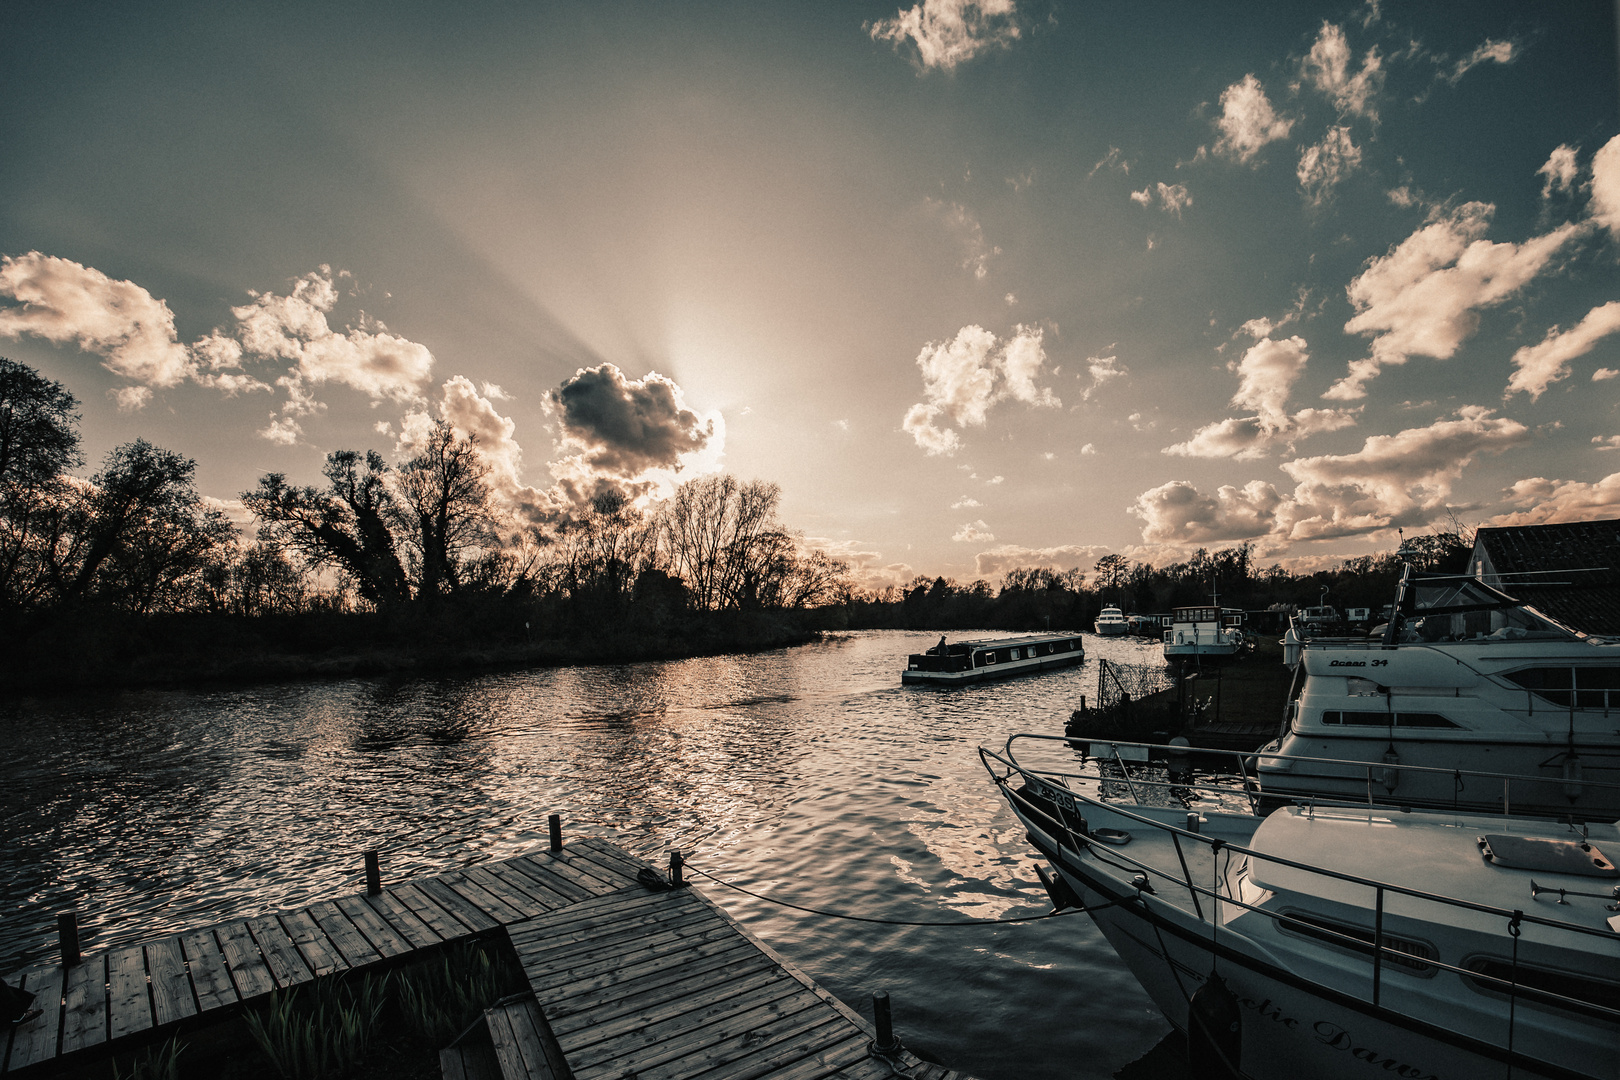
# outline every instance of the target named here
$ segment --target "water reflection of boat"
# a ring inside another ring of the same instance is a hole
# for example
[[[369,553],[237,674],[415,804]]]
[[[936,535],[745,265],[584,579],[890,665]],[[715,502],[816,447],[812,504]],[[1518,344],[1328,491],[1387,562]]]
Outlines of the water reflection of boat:
[[[1251,788],[1166,775],[1187,769],[1187,748],[1097,744],[1114,759],[1111,779],[1094,772],[1032,768],[1017,759],[1035,741],[1066,751],[1065,740],[1016,735],[1001,752],[980,749],[985,766],[1056,876],[1041,875],[1057,905],[1082,905],[1170,1022],[1187,1034],[1193,1076],[1224,1058],[1235,1075],[1261,1080],[1307,1076],[1351,1080],[1371,1076],[1464,1076],[1613,1077],[1620,1014],[1620,917],[1612,913],[1620,827],[1605,823],[1578,830],[1555,820],[1464,812],[1414,811],[1375,803],[1288,805],[1263,816]]]
[[[1104,606],[1094,623],[1095,632],[1102,636],[1121,636],[1127,633],[1129,626],[1128,622],[1121,609],[1116,606]]]
[[[902,672],[902,683],[952,685],[1007,677],[1076,664],[1084,660],[1083,642],[1079,634],[1059,633],[1000,639],[973,640],[949,643],[943,638],[938,646],[923,653],[909,655],[906,670]]]
[[[1543,783],[1519,792],[1508,808],[1614,818],[1620,815],[1620,800],[1593,801],[1595,789],[1564,788],[1566,782],[1620,778],[1620,646],[1585,638],[1475,577],[1423,574],[1409,568],[1403,576],[1392,621],[1368,638],[1311,638],[1303,643],[1294,698],[1283,735],[1264,748],[1257,767],[1266,792],[1289,796],[1313,793],[1358,795],[1364,778],[1359,764],[1311,766],[1294,759],[1301,755],[1361,762],[1418,764],[1448,770],[1505,772],[1540,777]],[[1401,778],[1400,799],[1410,805],[1503,809],[1503,791],[1484,785],[1462,786],[1447,772]]]

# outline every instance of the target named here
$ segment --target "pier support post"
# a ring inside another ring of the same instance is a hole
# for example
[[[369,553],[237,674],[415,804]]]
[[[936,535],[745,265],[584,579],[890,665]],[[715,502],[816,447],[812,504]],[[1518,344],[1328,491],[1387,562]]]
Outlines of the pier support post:
[[[554,853],[562,850],[563,846],[560,814],[551,814],[548,819],[550,851]]]
[[[679,851],[671,851],[669,858],[669,880],[672,888],[679,888],[685,885],[683,878],[682,871],[684,864],[684,859]]]
[[[891,1054],[900,1049],[900,1042],[894,1037],[889,996],[884,990],[872,993],[874,1024],[877,1032],[874,1048],[878,1053]]]
[[[375,849],[364,851],[364,857],[367,895],[376,896],[381,894],[379,850]]]
[[[57,914],[57,922],[62,963],[64,968],[73,967],[80,962],[81,956],[76,911],[71,910]]]

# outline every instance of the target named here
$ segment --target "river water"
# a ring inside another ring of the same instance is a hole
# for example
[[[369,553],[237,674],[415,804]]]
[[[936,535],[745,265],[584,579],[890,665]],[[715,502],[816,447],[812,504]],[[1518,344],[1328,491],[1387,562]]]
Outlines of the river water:
[[[1030,846],[974,752],[1021,730],[1057,734],[1071,709],[1097,690],[1096,657],[1129,664],[1162,664],[1157,644],[1087,636],[1087,662],[1074,669],[953,690],[899,686],[905,655],[934,645],[934,635],[878,630],[843,634],[793,650],[668,662],[523,671],[438,679],[362,679],[191,691],[145,691],[0,703],[0,972],[51,960],[56,911],[77,909],[86,950],[317,900],[362,887],[362,851],[380,847],[384,882],[532,850],[546,843],[548,814],[561,813],[566,835],[600,835],[660,865],[678,848],[693,867],[789,902],[876,918],[927,921],[1036,914],[1049,909]],[[890,993],[897,1033],[908,1044],[983,1080],[1106,1077],[1146,1054],[1170,1029],[1086,916],[972,928],[884,926],[801,914],[691,876],[705,892],[843,1000],[869,1016],[871,992]]]

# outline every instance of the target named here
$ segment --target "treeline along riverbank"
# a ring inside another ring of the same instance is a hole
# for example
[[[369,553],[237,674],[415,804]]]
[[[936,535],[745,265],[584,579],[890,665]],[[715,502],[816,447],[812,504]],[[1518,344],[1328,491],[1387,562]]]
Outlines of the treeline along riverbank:
[[[806,642],[825,629],[1087,629],[1105,601],[1143,612],[1204,601],[1217,581],[1224,601],[1249,608],[1315,601],[1324,587],[1342,604],[1379,605],[1390,593],[1399,563],[1393,556],[1366,557],[1308,578],[1254,565],[1247,543],[1160,568],[1108,554],[1091,571],[1016,567],[994,584],[919,577],[903,588],[858,589],[848,566],[779,521],[780,487],[721,474],[688,479],[657,501],[630,485],[580,491],[563,482],[544,492],[495,479],[474,438],[439,420],[414,431],[392,462],[376,451],[339,450],[326,455],[321,484],[299,485],[270,472],[234,504],[201,496],[194,487],[195,461],[138,439],[109,451],[97,472],[83,478],[76,399],[26,366],[0,358],[0,688],[36,690],[670,658],[773,648]],[[1464,537],[1439,533],[1419,545],[1435,563],[1468,549]]]

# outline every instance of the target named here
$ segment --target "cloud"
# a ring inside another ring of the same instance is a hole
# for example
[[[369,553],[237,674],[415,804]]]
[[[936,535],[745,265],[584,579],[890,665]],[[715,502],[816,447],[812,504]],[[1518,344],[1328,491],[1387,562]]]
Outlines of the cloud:
[[[38,337],[56,344],[68,344],[102,357],[105,369],[136,384],[113,390],[121,409],[139,409],[152,399],[152,388],[171,388],[188,379],[231,393],[270,387],[240,371],[241,348],[237,342],[215,333],[188,347],[178,341],[173,313],[166,303],[131,281],[113,279],[100,271],[66,259],[33,251],[21,256],[0,258],[0,299],[15,304],[0,306],[0,337]]]
[[[1444,77],[1448,82],[1454,85],[1470,70],[1481,63],[1492,62],[1505,65],[1513,62],[1517,55],[1517,49],[1513,42],[1487,39],[1470,54],[1457,62],[1450,73]]]
[[[1088,179],[1104,168],[1114,171],[1118,171],[1128,175],[1130,170],[1130,162],[1123,157],[1121,150],[1117,147],[1111,146],[1103,158],[1099,159],[1087,175]]]
[[[1143,520],[1143,542],[1184,545],[1243,539],[1263,539],[1276,550],[1290,542],[1363,535],[1392,527],[1424,525],[1446,506],[1453,485],[1477,455],[1504,451],[1527,443],[1531,432],[1515,420],[1491,416],[1491,410],[1470,405],[1454,417],[1392,435],[1369,437],[1357,453],[1294,459],[1280,466],[1298,485],[1288,494],[1259,479],[1240,488],[1225,485],[1209,496],[1187,481],[1173,481],[1140,494],[1129,512]]]
[[[902,588],[917,576],[911,565],[902,562],[881,563],[882,555],[859,540],[838,540],[821,537],[805,537],[802,542],[803,549],[821,551],[849,565],[853,587],[878,592],[891,587]]]
[[[565,448],[573,453],[573,460],[595,474],[630,480],[653,470],[679,471],[687,460],[705,450],[716,454],[724,447],[723,420],[714,412],[701,416],[686,406],[681,388],[665,376],[652,372],[640,380],[628,380],[616,365],[608,363],[581,370],[547,395],[547,409],[557,419]]]
[[[1593,372],[1591,379],[1595,382],[1612,380],[1620,376],[1620,370],[1612,369],[1606,368],[1600,368]]]
[[[1592,178],[1590,182],[1590,211],[1595,222],[1609,231],[1613,238],[1620,241],[1620,135],[1616,135],[1595,154],[1592,163]]]
[[[1531,280],[1580,229],[1571,223],[1520,244],[1491,242],[1482,239],[1495,207],[1471,201],[1428,223],[1383,256],[1370,259],[1364,271],[1346,289],[1356,315],[1345,325],[1345,332],[1372,335],[1370,357],[1350,362],[1348,373],[1323,396],[1333,400],[1355,400],[1366,396],[1365,386],[1384,366],[1404,364],[1413,354],[1447,360],[1478,325],[1477,310],[1506,302]]]
[[[953,453],[962,445],[957,431],[941,425],[943,420],[960,428],[985,426],[988,410],[999,401],[1012,399],[1037,407],[1058,407],[1061,403],[1049,388],[1038,388],[1035,381],[1046,359],[1040,329],[1017,325],[1013,336],[998,344],[994,334],[974,324],[961,329],[953,341],[929,342],[915,360],[923,374],[925,401],[910,407],[901,426],[930,455]]]
[[[956,235],[964,250],[962,267],[972,271],[976,279],[981,280],[987,276],[989,259],[1001,253],[1001,248],[986,243],[981,225],[975,216],[961,204],[927,197],[924,202],[928,209],[943,219],[948,229]]]
[[[1079,452],[1081,456],[1094,456],[1098,453],[1095,444],[1088,442],[1081,447]]]
[[[1251,73],[1225,89],[1220,96],[1222,113],[1215,123],[1220,133],[1215,145],[1215,152],[1243,164],[1250,162],[1262,148],[1270,142],[1287,138],[1294,120],[1277,116],[1258,78]]]
[[[293,362],[293,369],[276,381],[290,394],[284,411],[296,415],[315,409],[312,387],[328,383],[344,384],[369,396],[375,402],[387,399],[399,402],[414,401],[431,375],[434,358],[425,346],[389,333],[384,325],[361,314],[358,325],[344,327],[341,333],[332,328],[327,318],[338,298],[336,277],[326,264],[296,280],[287,296],[249,291],[252,302],[231,309],[237,321],[235,338],[247,354]]]
[[[1013,0],[923,0],[911,8],[900,11],[892,18],[878,20],[865,26],[873,40],[888,42],[898,47],[909,40],[916,47],[919,74],[933,68],[948,71],[988,50],[1008,47],[1021,36]]]
[[[955,510],[977,508],[983,505],[977,500],[968,496],[963,496],[950,506],[950,509]]]
[[[982,519],[965,524],[953,535],[952,540],[956,542],[967,542],[976,543],[989,542],[995,539],[994,535],[989,532],[986,523]]]
[[[1262,536],[1273,530],[1277,508],[1284,499],[1271,484],[1255,479],[1240,489],[1230,485],[1221,486],[1213,496],[1201,494],[1189,481],[1172,481],[1142,493],[1127,510],[1144,521],[1142,537],[1146,543],[1197,544]]]
[[[1348,42],[1341,28],[1325,21],[1316,40],[1301,65],[1301,73],[1305,81],[1330,99],[1342,115],[1362,116],[1377,121],[1375,99],[1384,84],[1384,70],[1376,48],[1368,49],[1359,71],[1352,72],[1352,58]]]
[[[1349,127],[1336,127],[1329,129],[1320,143],[1307,147],[1302,151],[1296,172],[1301,188],[1312,204],[1319,206],[1331,196],[1334,188],[1358,168],[1361,162],[1361,150],[1352,142]]]
[[[1283,340],[1261,339],[1228,368],[1240,377],[1240,384],[1229,404],[1253,411],[1254,415],[1223,420],[1200,429],[1188,441],[1163,448],[1163,453],[1175,456],[1248,460],[1263,457],[1271,446],[1282,441],[1290,443],[1317,432],[1341,429],[1355,424],[1355,412],[1348,410],[1305,409],[1290,415],[1285,407],[1292,388],[1308,362],[1307,342],[1295,335]],[[1269,320],[1261,319],[1244,324],[1252,332],[1271,329]]]
[[[1317,539],[1359,534],[1391,526],[1421,524],[1446,504],[1453,484],[1475,457],[1483,453],[1499,453],[1529,442],[1530,430],[1515,420],[1491,416],[1491,410],[1471,405],[1460,409],[1455,419],[1435,421],[1431,426],[1366,438],[1361,450],[1353,454],[1300,458],[1280,466],[1298,484],[1285,511],[1279,515],[1290,540]]]
[[[1138,192],[1132,192],[1129,197],[1143,207],[1151,207],[1156,200],[1161,209],[1180,218],[1184,209],[1191,206],[1193,201],[1188,189],[1184,184],[1167,185],[1161,181]]]
[[[1092,382],[1082,393],[1082,400],[1090,400],[1106,386],[1114,381],[1127,375],[1130,369],[1119,363],[1115,355],[1100,357],[1088,357],[1085,362]]]
[[[1093,545],[1076,546],[1072,545],[1037,548],[1003,544],[977,554],[975,558],[975,575],[984,579],[995,579],[1014,569],[1029,568],[1044,568],[1056,570],[1079,569],[1089,571],[1098,559],[1112,552],[1108,547]]]
[[[1547,161],[1537,170],[1537,174],[1545,177],[1541,195],[1544,200],[1549,199],[1555,194],[1567,194],[1572,190],[1578,171],[1577,154],[1575,148],[1562,143],[1552,151]]]
[[[278,445],[287,446],[295,445],[303,434],[301,426],[292,416],[280,416],[270,413],[270,422],[266,428],[256,431],[260,437]]]
[[[1484,524],[1492,526],[1506,526],[1599,520],[1620,516],[1620,471],[1592,483],[1566,480],[1552,480],[1538,477],[1518,481],[1507,490],[1508,502],[1521,508],[1488,520]]]
[[[1571,330],[1560,333],[1557,325],[1551,328],[1541,343],[1518,349],[1511,358],[1516,369],[1511,376],[1503,398],[1518,392],[1527,392],[1534,401],[1553,383],[1569,376],[1571,361],[1590,352],[1602,338],[1620,331],[1620,301],[1612,301],[1593,309]]]
[[[1591,441],[1595,448],[1599,450],[1620,450],[1620,435],[1613,436],[1596,436],[1592,437]]]

